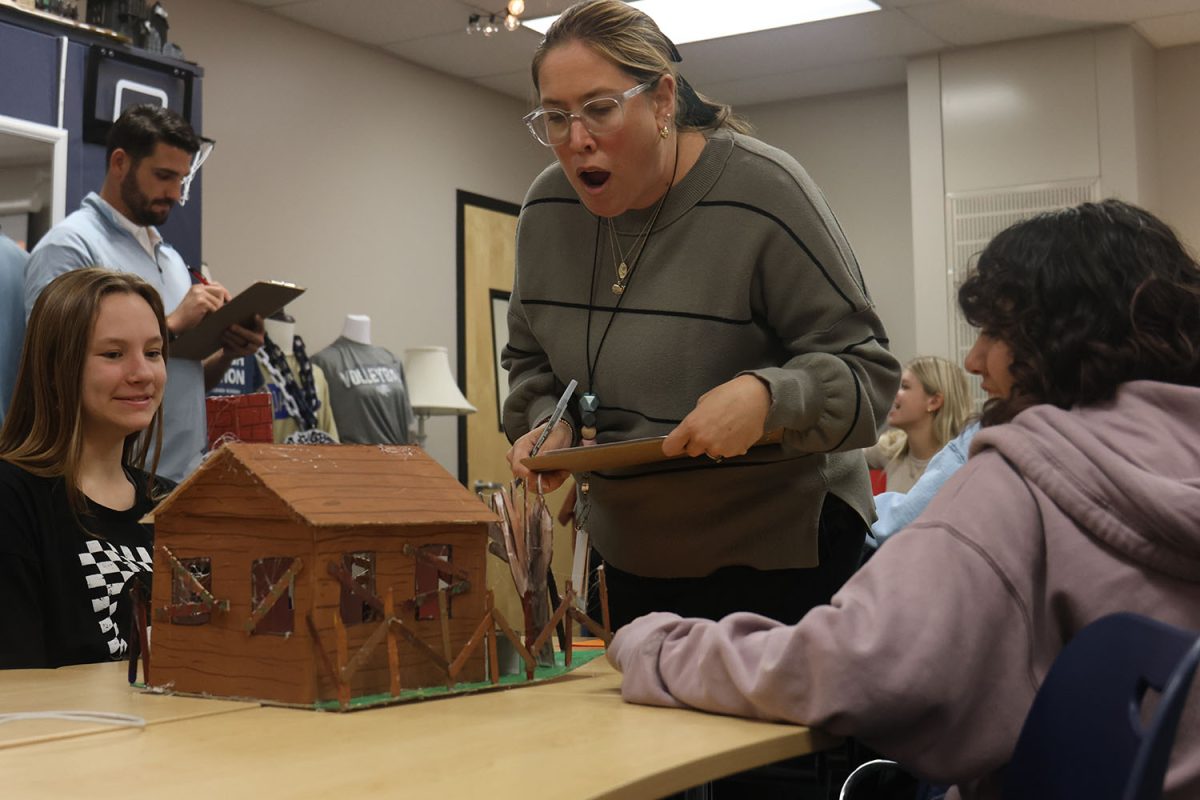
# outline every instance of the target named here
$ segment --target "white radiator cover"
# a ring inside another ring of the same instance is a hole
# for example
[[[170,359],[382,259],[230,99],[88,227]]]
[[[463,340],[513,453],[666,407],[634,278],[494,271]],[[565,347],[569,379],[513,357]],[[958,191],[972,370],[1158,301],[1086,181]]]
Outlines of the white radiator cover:
[[[977,331],[965,321],[957,302],[957,291],[973,265],[975,259],[992,237],[1011,225],[1040,213],[1098,200],[1100,195],[1100,179],[1082,180],[1035,184],[972,192],[946,193],[947,270],[951,352],[953,358],[961,365],[975,340]],[[987,399],[976,376],[971,376],[969,382],[978,407]]]

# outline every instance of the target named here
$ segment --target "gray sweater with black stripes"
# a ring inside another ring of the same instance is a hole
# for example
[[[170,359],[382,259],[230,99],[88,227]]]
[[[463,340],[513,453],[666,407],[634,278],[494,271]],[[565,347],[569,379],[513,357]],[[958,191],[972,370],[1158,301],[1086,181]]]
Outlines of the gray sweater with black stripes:
[[[548,416],[565,384],[572,378],[599,397],[599,443],[666,434],[692,410],[701,394],[744,372],[766,380],[773,397],[765,429],[784,428],[785,441],[718,464],[705,459],[687,459],[591,474],[589,530],[598,551],[617,568],[647,577],[697,577],[731,564],[771,569],[817,566],[817,521],[825,494],[833,492],[870,521],[874,518],[867,468],[860,449],[874,444],[898,383],[900,369],[870,299],[854,255],[818,187],[792,156],[746,136],[725,131],[712,134],[699,160],[670,193],[619,303],[611,291],[616,263],[605,225],[584,207],[556,163],[534,181],[522,207],[517,234],[517,274],[509,309],[509,340],[501,363],[509,371],[510,393],[504,405],[504,426],[513,441]],[[652,209],[632,210],[614,219],[621,246],[627,253],[651,216]],[[571,410],[576,431],[580,426],[576,403]]]

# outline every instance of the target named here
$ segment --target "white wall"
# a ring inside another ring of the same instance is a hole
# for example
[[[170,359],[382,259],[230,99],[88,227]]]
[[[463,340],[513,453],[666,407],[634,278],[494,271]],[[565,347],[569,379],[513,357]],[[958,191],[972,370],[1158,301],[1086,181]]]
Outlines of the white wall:
[[[1097,132],[1098,112],[1095,47],[1092,33],[998,44],[943,53],[940,58],[946,193],[965,192],[1081,178],[1096,178],[1100,173],[1100,147]]]
[[[1154,207],[1158,192],[1158,164],[1154,102],[1154,53],[1148,44],[1130,28],[1107,29],[960,49],[912,60],[907,70],[913,182],[912,211],[918,298],[917,348],[958,359],[973,337],[946,311],[953,301],[947,279],[952,264],[962,268],[965,249],[981,247],[992,233],[1035,209],[1077,200],[1097,185],[1100,196],[1115,196]],[[952,205],[979,204],[954,226],[954,261],[949,258],[948,212]]]
[[[456,353],[456,189],[519,204],[532,178],[552,157],[533,141],[519,121],[526,109],[520,102],[230,0],[177,0],[170,5],[171,36],[204,71],[202,133],[218,142],[203,170],[203,253],[215,276],[234,291],[259,278],[286,279],[308,287],[308,293],[288,307],[311,354],[335,339],[347,312],[371,316],[374,341],[398,354],[411,345],[443,345]],[[429,425],[428,449],[449,471],[457,470],[457,424],[453,418],[433,418]]]
[[[1155,51],[1139,34],[1127,27],[1096,32],[1096,62],[1099,109],[1100,172],[1104,195],[1123,199],[1154,209],[1158,201],[1158,172],[1155,103]]]
[[[1156,187],[1153,50],[1137,33],[1127,27],[1011,42],[943,53],[940,57],[946,193],[967,192],[1079,179],[1100,179],[1103,193],[1150,205],[1155,201]]]
[[[944,212],[946,191],[943,149],[942,89],[939,56],[931,55],[910,60],[907,66],[907,83],[911,189],[909,210],[912,221],[916,348],[919,354],[955,358],[947,333],[950,328],[949,293],[947,274],[947,220]]]
[[[1200,84],[1200,44],[1158,50],[1156,62],[1157,105],[1157,147],[1159,187],[1158,210],[1192,248],[1194,254],[1200,254],[1200,136],[1200,105],[1197,101],[1197,88]]]
[[[804,166],[824,192],[860,262],[869,289],[888,332],[893,353],[903,361],[916,355],[912,233],[910,206],[909,139],[907,100],[904,86],[735,109],[755,125],[757,137],[792,154]]]

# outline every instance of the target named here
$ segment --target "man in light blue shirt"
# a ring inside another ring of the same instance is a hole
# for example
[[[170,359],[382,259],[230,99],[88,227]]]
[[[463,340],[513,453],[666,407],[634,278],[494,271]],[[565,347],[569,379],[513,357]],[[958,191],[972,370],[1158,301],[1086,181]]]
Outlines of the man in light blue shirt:
[[[163,224],[180,197],[182,182],[190,173],[192,156],[198,151],[201,142],[185,119],[168,109],[148,104],[127,108],[113,126],[108,138],[106,177],[99,193],[89,193],[79,209],[46,234],[34,249],[25,273],[25,311],[27,316],[42,289],[58,275],[74,269],[95,266],[135,273],[156,288],[168,313],[167,324],[172,337],[196,326],[204,316],[230,300],[227,290],[190,269],[175,250],[164,243],[155,226]],[[175,481],[182,480],[199,463],[207,442],[204,390],[217,382],[235,357],[252,354],[263,342],[260,318],[252,330],[235,324],[224,332],[223,347],[201,361],[169,358],[167,384],[164,395],[164,431],[158,473]]]
[[[10,238],[0,233],[0,422],[4,420],[13,393],[25,329],[25,317],[22,299],[22,288],[28,254]]]

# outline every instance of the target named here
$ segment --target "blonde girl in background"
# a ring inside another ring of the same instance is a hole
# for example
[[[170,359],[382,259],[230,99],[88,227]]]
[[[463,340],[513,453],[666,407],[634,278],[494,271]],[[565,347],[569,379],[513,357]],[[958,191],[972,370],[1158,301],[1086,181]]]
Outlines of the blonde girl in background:
[[[933,456],[960,433],[972,416],[973,407],[965,373],[962,368],[947,360],[936,356],[920,356],[907,363],[902,373],[901,382],[887,420],[891,428],[882,435],[876,445],[866,450],[868,465],[873,469],[885,469],[887,478],[887,490],[891,492],[907,492],[921,476]]]

